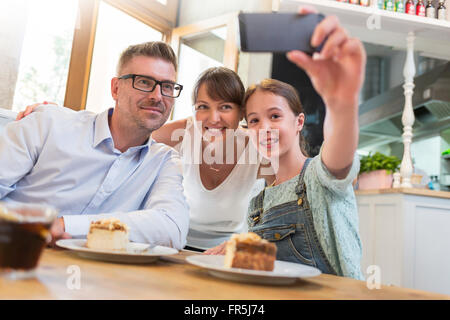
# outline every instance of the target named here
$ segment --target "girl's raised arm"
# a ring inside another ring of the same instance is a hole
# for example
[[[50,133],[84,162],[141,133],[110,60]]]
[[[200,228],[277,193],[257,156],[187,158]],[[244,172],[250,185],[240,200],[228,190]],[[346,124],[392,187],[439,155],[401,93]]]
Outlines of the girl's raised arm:
[[[287,58],[304,70],[310,78],[317,92],[321,95],[326,107],[326,115],[324,125],[324,140],[322,152],[322,161],[330,172],[338,179],[343,178],[347,175],[351,167],[358,144],[359,131],[358,116],[359,94],[364,81],[366,55],[364,47],[359,39],[349,37],[346,31],[341,25],[337,17],[333,16],[328,16],[317,26],[313,34],[311,43],[315,48],[325,41],[322,51],[315,54],[311,57],[300,51],[292,51],[288,53]],[[300,9],[300,14],[306,14],[314,12],[312,8]]]

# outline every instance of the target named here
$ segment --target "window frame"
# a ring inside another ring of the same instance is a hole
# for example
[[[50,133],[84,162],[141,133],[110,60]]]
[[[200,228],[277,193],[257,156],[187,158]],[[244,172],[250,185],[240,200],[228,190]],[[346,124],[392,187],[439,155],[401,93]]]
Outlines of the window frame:
[[[239,12],[233,12],[227,14],[199,21],[195,23],[175,28],[172,31],[170,43],[177,57],[179,57],[181,39],[186,36],[190,36],[204,33],[208,31],[223,27],[227,27],[227,33],[225,42],[224,55],[222,63],[226,67],[236,72],[238,71],[239,53],[239,49],[237,43],[237,33],[238,27],[237,25]],[[173,120],[175,108],[175,105],[170,115],[169,120]]]
[[[164,18],[160,17],[149,9],[139,4],[139,0],[79,0],[79,7],[73,39],[71,55],[67,80],[64,102],[65,106],[77,111],[86,109],[86,105],[90,74],[95,38],[100,1],[102,1],[120,10],[163,34],[163,41],[170,43],[170,37],[173,27],[172,23]],[[169,9],[174,10],[178,5],[178,1],[174,0],[168,0]]]

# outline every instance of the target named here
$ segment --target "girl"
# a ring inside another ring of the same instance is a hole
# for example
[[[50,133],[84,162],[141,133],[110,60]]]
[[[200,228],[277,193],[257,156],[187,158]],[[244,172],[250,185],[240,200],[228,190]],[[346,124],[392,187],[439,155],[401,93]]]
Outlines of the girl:
[[[359,160],[355,156],[347,174],[341,173],[342,179],[338,179],[327,167],[322,160],[326,145],[325,141],[319,156],[308,158],[302,153],[299,142],[305,118],[299,98],[294,88],[287,84],[273,79],[267,79],[256,85],[249,88],[245,96],[246,116],[253,141],[261,154],[272,159],[278,158],[279,168],[275,175],[274,181],[252,200],[249,206],[248,221],[249,230],[258,234],[263,238],[277,243],[277,259],[310,265],[318,268],[324,273],[341,275],[361,279],[362,275],[360,269],[361,245],[358,233],[358,220],[356,203],[351,183],[359,171]]]
[[[187,201],[190,207],[190,227],[187,239],[187,249],[201,251],[218,245],[229,238],[231,234],[243,232],[247,230],[246,217],[249,200],[264,187],[264,180],[258,180],[264,173],[264,168],[260,168],[260,161],[256,151],[249,142],[248,136],[239,125],[244,116],[242,105],[245,89],[238,75],[232,70],[222,67],[214,67],[202,72],[195,85],[192,96],[195,116],[167,123],[152,133],[152,138],[156,141],[173,147],[180,152],[183,164],[183,184]],[[18,115],[18,120],[32,112],[40,103],[28,107]]]
[[[358,97],[364,78],[366,55],[361,42],[348,36],[336,17],[331,16],[324,19],[316,28],[310,42],[314,48],[325,41],[322,52],[311,57],[299,51],[288,52],[288,58],[307,73],[313,85],[326,104],[326,115],[324,125],[324,141],[319,155],[311,159],[303,153],[299,145],[302,130],[305,119],[299,97],[293,87],[279,81],[269,79],[249,88],[244,99],[245,113],[252,139],[260,154],[278,164],[274,179],[266,178],[266,188],[251,201],[248,212],[248,229],[277,244],[277,259],[310,265],[319,268],[321,272],[360,279],[364,279],[360,269],[361,244],[358,232],[358,221],[357,208],[352,183],[359,170],[359,159],[355,153],[358,142]],[[223,253],[224,245],[205,252],[209,254]],[[316,12],[311,8],[304,9],[303,13]]]

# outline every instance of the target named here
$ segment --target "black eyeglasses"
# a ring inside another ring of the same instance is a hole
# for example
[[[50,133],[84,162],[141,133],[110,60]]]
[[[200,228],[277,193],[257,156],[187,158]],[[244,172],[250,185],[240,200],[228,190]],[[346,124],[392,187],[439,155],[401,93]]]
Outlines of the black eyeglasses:
[[[129,74],[118,77],[118,79],[126,79],[133,78],[133,88],[145,92],[153,92],[157,85],[159,84],[161,93],[164,97],[165,96],[173,98],[178,98],[183,88],[183,86],[179,84],[169,81],[159,81],[151,77],[147,76],[132,74]]]

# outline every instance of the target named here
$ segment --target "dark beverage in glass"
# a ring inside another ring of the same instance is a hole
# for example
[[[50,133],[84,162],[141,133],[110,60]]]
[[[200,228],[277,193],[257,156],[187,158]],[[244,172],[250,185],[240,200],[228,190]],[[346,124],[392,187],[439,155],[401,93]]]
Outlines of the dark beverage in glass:
[[[56,218],[57,212],[52,208],[40,205],[12,205],[4,203],[0,205],[0,275],[5,275],[11,278],[25,278],[33,276],[33,272],[37,265],[43,249],[50,239],[50,228],[54,219]]]

